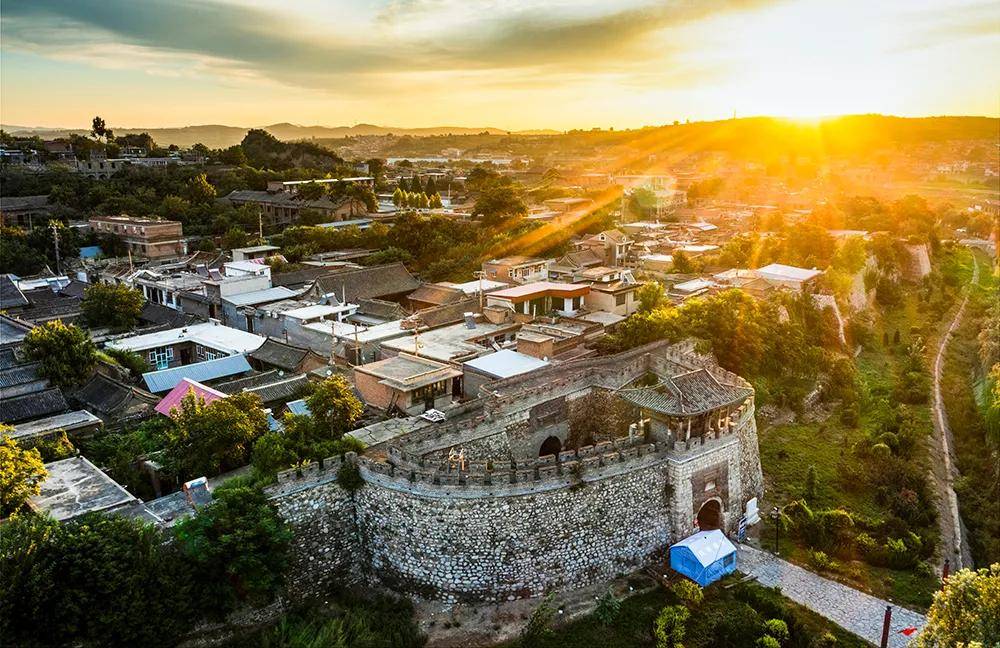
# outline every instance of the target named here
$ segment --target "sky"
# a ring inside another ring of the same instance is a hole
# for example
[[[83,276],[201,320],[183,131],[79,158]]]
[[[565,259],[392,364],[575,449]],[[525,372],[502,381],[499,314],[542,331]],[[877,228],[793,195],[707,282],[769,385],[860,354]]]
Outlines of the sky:
[[[10,125],[86,128],[97,113],[112,127],[167,127],[200,124],[256,126],[281,122],[333,126],[367,123],[396,127],[465,126],[511,129],[628,128],[682,121],[757,115],[802,117],[873,112],[900,115],[1000,115],[1000,2],[987,0],[385,0],[4,0],[0,8],[0,122]]]

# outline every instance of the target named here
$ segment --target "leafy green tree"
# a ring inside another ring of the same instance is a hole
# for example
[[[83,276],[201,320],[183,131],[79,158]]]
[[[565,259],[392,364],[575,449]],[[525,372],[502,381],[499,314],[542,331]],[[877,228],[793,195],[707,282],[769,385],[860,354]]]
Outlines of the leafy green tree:
[[[30,497],[37,495],[48,474],[38,450],[34,448],[24,449],[10,435],[13,431],[10,426],[0,424],[0,516],[5,517],[19,511]]]
[[[431,196],[437,193],[438,191],[436,184],[433,177],[429,177],[423,189],[423,191],[426,195]]]
[[[363,412],[363,405],[356,397],[350,384],[343,376],[335,375],[325,380],[319,384],[311,395],[306,398],[306,402],[318,425],[324,430],[328,430],[334,440],[339,438],[346,432],[353,428],[354,423],[358,420]]]
[[[319,200],[327,194],[326,187],[322,184],[313,181],[298,186],[297,193],[297,199],[312,201]]]
[[[694,272],[695,270],[693,263],[685,252],[681,250],[674,250],[672,254],[672,270],[677,273],[684,274],[689,274]]]
[[[175,534],[179,548],[195,572],[201,597],[209,611],[221,616],[243,601],[260,604],[270,601],[282,585],[288,560],[288,548],[293,534],[259,488],[234,487],[216,490],[213,501],[192,517],[177,523]]]
[[[663,305],[666,301],[666,296],[662,285],[658,282],[654,281],[650,281],[640,286],[636,293],[640,303],[640,311],[645,312],[653,311]]]
[[[527,215],[527,207],[519,191],[513,184],[503,183],[495,183],[484,188],[475,203],[473,213],[481,217],[483,224],[489,226],[497,225],[511,219]]]
[[[254,442],[269,431],[267,416],[261,406],[260,398],[256,394],[244,393],[232,395],[207,404],[191,391],[182,400],[179,409],[172,411],[171,416],[175,424],[166,431],[167,439],[166,453],[168,467],[176,474],[185,479],[206,475],[211,476],[245,465],[249,458]]]
[[[927,623],[917,639],[918,648],[972,647],[977,645],[992,646],[1000,639],[1000,562],[976,571],[964,569],[950,575],[942,589],[936,592],[927,616]]]
[[[439,193],[435,193],[430,196],[429,206],[430,208],[439,209],[443,207],[443,203],[441,197]]]
[[[248,243],[250,239],[249,235],[241,228],[237,227],[233,227],[226,232],[222,238],[221,244],[223,249],[228,250],[236,248],[245,247]]]
[[[533,648],[539,640],[553,636],[552,623],[556,613],[556,609],[553,605],[554,595],[550,593],[543,598],[533,612],[521,633],[519,643],[522,648]]]
[[[633,215],[638,218],[646,218],[655,208],[657,199],[655,193],[651,190],[644,187],[640,187],[631,191],[627,204],[627,210]]]
[[[392,200],[393,204],[397,207],[403,206],[404,196],[404,191],[400,188],[398,186],[392,195]]]
[[[133,327],[138,319],[145,301],[140,291],[123,284],[116,285],[101,283],[97,283],[89,286],[85,289],[81,305],[84,317],[91,326],[106,326],[116,330],[127,330]]]
[[[41,374],[60,387],[70,387],[81,383],[90,376],[97,362],[97,348],[84,331],[74,325],[64,325],[61,320],[53,320],[33,328],[25,337],[23,348],[26,356],[41,363],[40,370]]]
[[[206,205],[211,204],[217,197],[215,186],[208,182],[206,175],[203,173],[194,177],[188,182],[187,189],[187,196],[191,203],[197,205]]]
[[[189,562],[170,545],[153,525],[124,516],[89,513],[65,523],[35,516],[18,516],[6,524],[0,536],[0,614],[0,634],[10,646],[82,646],[86,648],[145,646],[156,648],[173,646],[200,616],[200,609],[191,603],[200,593],[193,587]]]

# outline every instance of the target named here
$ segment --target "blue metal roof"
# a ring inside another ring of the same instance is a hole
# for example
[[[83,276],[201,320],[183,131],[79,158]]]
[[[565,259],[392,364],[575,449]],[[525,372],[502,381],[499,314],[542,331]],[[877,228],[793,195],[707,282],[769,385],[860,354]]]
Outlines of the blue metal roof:
[[[311,411],[303,398],[298,400],[291,401],[286,404],[288,411],[295,415],[311,415]]]
[[[102,254],[102,249],[98,246],[85,246],[79,248],[79,256],[84,259],[95,258]]]
[[[212,360],[156,371],[144,373],[143,377],[149,391],[155,393],[172,390],[184,377],[199,382],[203,382],[244,373],[251,371],[251,367],[242,353]]]

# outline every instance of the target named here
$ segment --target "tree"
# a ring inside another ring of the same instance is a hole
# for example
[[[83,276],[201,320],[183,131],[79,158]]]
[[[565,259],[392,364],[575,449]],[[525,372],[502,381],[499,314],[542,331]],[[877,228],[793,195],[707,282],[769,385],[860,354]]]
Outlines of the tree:
[[[363,412],[363,405],[355,396],[350,384],[343,376],[335,375],[320,383],[306,401],[312,415],[320,426],[331,433],[333,439],[337,439],[352,428],[354,424]]]
[[[964,569],[949,576],[941,590],[936,592],[927,616],[927,623],[918,638],[918,648],[942,648],[956,646],[993,646],[1000,638],[1000,562],[976,571]]]
[[[645,312],[651,312],[665,303],[666,297],[662,286],[659,282],[651,281],[642,285],[636,292],[636,294],[640,302],[640,311]]]
[[[85,290],[81,305],[84,317],[91,326],[106,326],[116,330],[127,330],[134,326],[142,310],[145,301],[140,291],[123,284],[116,285],[101,283],[89,285]]]
[[[636,217],[640,218],[644,218],[655,208],[657,199],[655,193],[649,189],[642,186],[631,191],[627,204],[627,210]]]
[[[392,195],[392,201],[395,206],[399,207],[403,205],[404,197],[404,191],[400,188],[398,186]]]
[[[36,516],[18,516],[6,524],[0,538],[0,606],[0,632],[5,644],[23,646],[95,646],[166,648],[173,645],[202,615],[195,600],[200,593],[193,585],[190,565],[153,525],[125,516],[90,513],[64,523]]]
[[[326,187],[322,184],[313,181],[298,186],[297,193],[296,195],[298,199],[312,201],[319,200],[327,194]]]
[[[63,324],[61,320],[53,320],[33,328],[25,338],[23,348],[27,358],[41,362],[40,373],[59,387],[69,387],[79,384],[89,377],[97,362],[97,348],[87,335],[77,326]]]
[[[517,188],[513,184],[495,183],[483,189],[474,206],[473,213],[481,217],[483,224],[489,226],[497,225],[513,218],[522,217],[527,214],[527,207]]]
[[[439,209],[443,207],[443,203],[441,198],[438,193],[434,193],[430,198],[429,204],[430,208]]]
[[[223,235],[221,243],[222,249],[229,250],[246,246],[250,238],[248,234],[242,228],[236,227],[232,227]]]
[[[256,441],[253,448],[252,464],[263,475],[273,475],[277,472],[292,465],[307,461],[317,461],[333,456],[341,456],[348,452],[359,452],[365,448],[364,444],[353,437],[347,436],[336,437],[330,430],[318,424],[311,415],[296,415],[287,412],[282,421],[283,428],[281,432],[270,431]]]
[[[96,139],[105,138],[106,142],[110,140],[113,136],[112,131],[107,128],[105,120],[99,116],[95,116],[92,121],[91,133]]]
[[[213,476],[246,464],[255,441],[269,431],[268,421],[258,396],[250,393],[235,394],[207,404],[191,391],[182,399],[180,408],[170,413],[174,423],[167,431],[166,457],[169,468],[181,478],[186,479],[206,475]]]
[[[429,196],[435,195],[438,191],[433,177],[429,177],[423,189],[424,193]]]
[[[48,474],[38,450],[34,448],[24,449],[10,435],[13,430],[10,426],[0,424],[0,518],[18,512],[29,498],[38,494]]]
[[[208,205],[214,202],[217,196],[215,188],[212,184],[208,182],[206,175],[204,173],[194,176],[187,184],[187,195],[191,203],[198,205]]]
[[[684,274],[689,274],[694,272],[694,266],[686,253],[681,250],[674,250],[672,254],[672,270],[677,273]]]
[[[198,511],[196,515],[178,523],[175,534],[181,551],[194,569],[200,590],[199,596],[211,612],[221,616],[243,601],[259,604],[269,602],[282,585],[292,533],[260,489],[244,487],[218,488],[214,494],[214,501]]]

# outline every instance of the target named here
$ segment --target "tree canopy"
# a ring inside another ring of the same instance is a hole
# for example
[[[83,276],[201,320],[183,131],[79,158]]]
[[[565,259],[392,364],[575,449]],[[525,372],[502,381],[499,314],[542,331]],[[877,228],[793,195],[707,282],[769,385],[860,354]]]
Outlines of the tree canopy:
[[[18,512],[29,498],[39,493],[41,486],[48,474],[38,450],[34,448],[26,449],[10,436],[12,427],[0,424],[0,518]]]
[[[96,347],[87,334],[75,325],[64,325],[61,320],[52,320],[32,329],[25,338],[23,348],[27,358],[41,362],[40,373],[59,387],[68,387],[79,384],[89,377],[97,362]]]
[[[81,305],[84,317],[91,326],[106,326],[116,330],[127,330],[133,328],[145,303],[142,293],[138,290],[122,284],[115,285],[102,283],[97,283],[89,286],[85,289]]]

